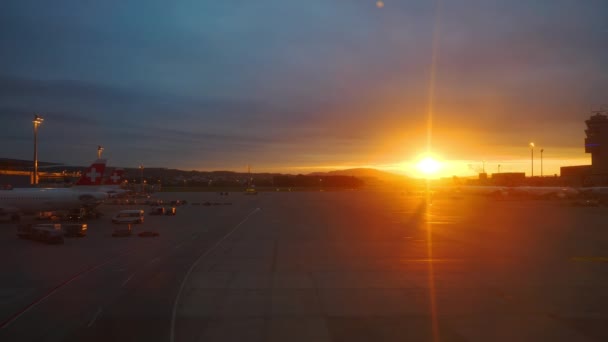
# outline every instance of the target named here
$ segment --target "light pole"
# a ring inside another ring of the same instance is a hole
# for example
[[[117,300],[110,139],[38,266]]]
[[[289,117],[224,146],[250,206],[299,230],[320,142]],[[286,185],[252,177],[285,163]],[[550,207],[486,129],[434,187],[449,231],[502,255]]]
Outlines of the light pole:
[[[143,172],[144,168],[143,165],[139,165],[140,173],[140,177],[141,191],[142,195],[144,193],[144,189],[143,176]]]
[[[500,173],[500,170],[501,166],[502,165],[498,164],[498,173]]]
[[[97,158],[100,159],[101,159],[101,155],[104,149],[101,145],[98,145],[97,152]]]
[[[44,119],[40,116],[36,114],[35,113],[33,122],[34,126],[34,169],[33,184],[38,184],[38,162],[37,143],[38,128],[41,123],[42,123]]]
[[[543,155],[544,149],[541,149],[540,152],[540,160],[541,164],[540,175],[542,179],[543,176]]]
[[[535,176],[534,175],[534,171],[533,156],[534,148],[535,146],[533,142],[532,142],[528,145],[530,146],[531,156],[531,177]]]

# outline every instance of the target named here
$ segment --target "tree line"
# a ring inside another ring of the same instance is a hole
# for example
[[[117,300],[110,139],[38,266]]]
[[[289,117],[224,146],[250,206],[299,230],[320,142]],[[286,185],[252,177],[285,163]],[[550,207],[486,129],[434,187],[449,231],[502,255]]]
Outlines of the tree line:
[[[317,176],[295,175],[297,176],[289,175],[278,175],[273,177],[273,185],[277,187],[324,187],[347,188],[357,188],[363,186],[364,184],[363,180],[352,176],[343,176],[339,175],[333,176]]]

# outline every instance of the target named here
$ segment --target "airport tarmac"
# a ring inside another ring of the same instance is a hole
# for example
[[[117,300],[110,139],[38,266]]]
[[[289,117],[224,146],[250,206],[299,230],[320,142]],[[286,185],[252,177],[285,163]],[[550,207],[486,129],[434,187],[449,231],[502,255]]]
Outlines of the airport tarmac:
[[[146,215],[145,224],[135,227],[135,233],[144,229],[159,231],[159,238],[111,238],[110,214],[126,207],[103,205],[104,218],[90,221],[88,237],[67,239],[63,246],[16,239],[14,224],[0,224],[0,341],[439,341],[608,341],[608,207],[573,207],[562,201],[501,201],[470,197],[426,199],[397,192],[346,191],[334,192],[261,193],[255,197],[234,193],[227,197],[211,193],[158,193],[160,199],[188,199],[189,205],[177,207],[177,217]],[[213,206],[191,205],[208,201],[233,204]]]

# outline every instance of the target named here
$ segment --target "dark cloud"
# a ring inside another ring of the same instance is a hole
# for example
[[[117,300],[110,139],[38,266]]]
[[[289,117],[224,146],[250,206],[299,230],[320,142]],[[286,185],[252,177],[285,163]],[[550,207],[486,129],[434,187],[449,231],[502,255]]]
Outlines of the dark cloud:
[[[169,163],[177,167],[234,166],[253,158],[268,166],[284,163],[372,162],[391,154],[414,154],[424,140],[433,49],[433,31],[439,30],[434,101],[434,142],[454,155],[475,157],[480,140],[489,146],[516,146],[534,136],[563,149],[581,146],[583,117],[592,105],[606,102],[608,42],[604,15],[608,10],[604,0],[577,2],[566,0],[525,2],[468,0],[459,2],[389,1],[381,11],[371,2],[331,2],[320,0],[291,2],[269,0],[253,1],[89,1],[61,0],[45,5],[37,1],[17,0],[0,3],[0,118],[2,125],[2,155],[21,158],[31,153],[31,114],[40,113],[47,118],[41,130],[42,152],[58,162],[79,163],[89,159],[98,144],[106,145],[106,153],[119,164]]]

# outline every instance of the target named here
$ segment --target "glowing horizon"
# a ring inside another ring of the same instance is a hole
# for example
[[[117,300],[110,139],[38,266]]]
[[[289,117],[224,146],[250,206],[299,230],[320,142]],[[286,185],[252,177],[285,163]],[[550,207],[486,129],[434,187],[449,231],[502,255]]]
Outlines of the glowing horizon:
[[[495,159],[479,160],[465,159],[451,160],[435,157],[442,165],[434,175],[423,174],[418,168],[419,158],[412,158],[411,160],[393,163],[380,163],[376,164],[368,163],[350,163],[327,165],[307,165],[280,167],[266,167],[258,168],[255,172],[309,173],[334,171],[363,168],[374,169],[414,178],[428,178],[435,179],[455,176],[460,177],[468,177],[477,176],[485,168],[485,172],[489,174],[512,172],[523,172],[529,177],[530,171],[530,158],[510,159]],[[560,167],[568,166],[591,165],[591,156],[576,158],[544,158],[543,163],[543,176],[549,177],[560,174]],[[535,176],[540,176],[540,158],[534,158]]]

